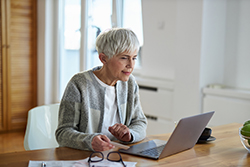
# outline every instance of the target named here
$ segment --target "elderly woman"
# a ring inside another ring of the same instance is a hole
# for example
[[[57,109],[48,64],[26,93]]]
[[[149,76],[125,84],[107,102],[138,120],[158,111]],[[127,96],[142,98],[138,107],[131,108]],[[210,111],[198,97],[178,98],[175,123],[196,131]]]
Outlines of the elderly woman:
[[[110,142],[110,140],[118,140],[124,143],[132,143],[137,142],[145,138],[146,134],[147,121],[141,107],[139,96],[139,89],[134,77],[131,74],[133,71],[139,48],[139,42],[134,32],[128,29],[119,28],[115,28],[102,33],[97,37],[96,44],[96,48],[98,52],[100,61],[102,62],[103,66],[94,68],[90,70],[76,74],[72,78],[69,82],[66,88],[60,104],[58,129],[56,131],[56,138],[60,146],[72,147],[77,149],[97,151],[103,151],[115,148]]]

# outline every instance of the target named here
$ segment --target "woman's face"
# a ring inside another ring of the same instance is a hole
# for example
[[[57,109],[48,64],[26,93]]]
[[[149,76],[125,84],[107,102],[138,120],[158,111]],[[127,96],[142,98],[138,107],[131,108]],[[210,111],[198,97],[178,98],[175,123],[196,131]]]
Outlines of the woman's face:
[[[107,60],[106,64],[105,65],[107,69],[107,74],[109,79],[112,81],[113,85],[119,80],[124,81],[128,81],[129,77],[132,72],[134,68],[135,62],[137,57],[137,53],[135,50],[135,52],[128,54],[130,53],[125,52],[111,58]]]

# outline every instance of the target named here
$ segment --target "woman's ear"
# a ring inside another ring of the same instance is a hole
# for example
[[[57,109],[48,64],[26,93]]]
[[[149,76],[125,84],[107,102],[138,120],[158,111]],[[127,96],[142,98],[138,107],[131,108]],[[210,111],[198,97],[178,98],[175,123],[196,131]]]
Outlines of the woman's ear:
[[[108,55],[107,57],[104,53],[100,53],[99,56],[100,61],[104,64],[106,64],[108,59]]]

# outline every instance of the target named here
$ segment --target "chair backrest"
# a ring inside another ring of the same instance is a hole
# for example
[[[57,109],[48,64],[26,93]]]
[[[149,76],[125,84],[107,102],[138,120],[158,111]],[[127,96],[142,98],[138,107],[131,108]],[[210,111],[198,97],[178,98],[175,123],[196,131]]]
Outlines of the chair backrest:
[[[34,150],[39,149],[54,148],[59,146],[55,138],[55,131],[57,127],[58,123],[58,119],[59,103],[58,104],[54,104],[39,106],[29,110],[28,114],[28,118],[25,135],[24,140],[24,146],[25,150]]]

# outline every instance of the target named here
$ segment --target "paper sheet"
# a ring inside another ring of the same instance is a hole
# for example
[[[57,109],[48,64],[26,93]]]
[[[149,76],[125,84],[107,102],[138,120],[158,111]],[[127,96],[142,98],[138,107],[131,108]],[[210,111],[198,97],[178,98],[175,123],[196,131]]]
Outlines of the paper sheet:
[[[29,162],[29,166],[27,167],[41,167],[42,162],[44,162],[46,163],[46,167],[88,167],[88,158],[82,160],[68,161],[34,161],[30,160]],[[120,162],[115,162],[109,161],[105,159],[103,161],[99,162],[97,162],[91,163],[91,166],[98,167],[123,167],[122,163]],[[128,167],[135,167],[137,162],[130,162],[124,161],[125,165]],[[92,158],[95,159],[95,158],[96,157]]]
[[[116,142],[110,141],[111,144],[117,147],[125,149],[129,149],[130,147],[131,146],[124,145]]]

